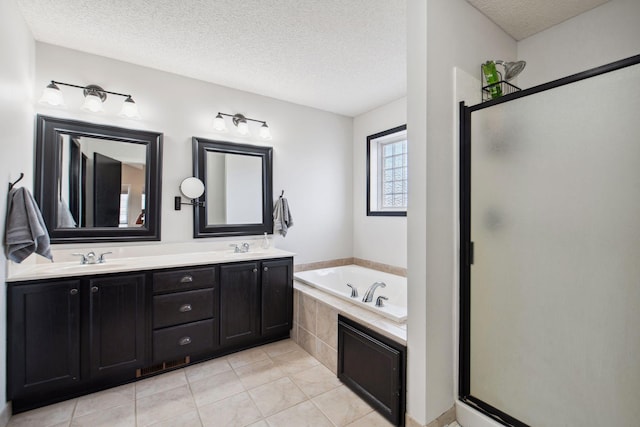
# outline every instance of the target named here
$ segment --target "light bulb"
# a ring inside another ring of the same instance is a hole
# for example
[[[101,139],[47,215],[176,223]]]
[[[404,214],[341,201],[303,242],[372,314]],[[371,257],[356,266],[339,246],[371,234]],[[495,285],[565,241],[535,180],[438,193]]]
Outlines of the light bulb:
[[[270,134],[270,129],[266,123],[265,121],[262,126],[260,128],[259,135],[264,139],[268,140],[272,139],[271,132]]]
[[[225,121],[223,117],[219,112],[214,119],[213,124],[214,129],[218,131],[223,132],[227,131],[227,129]]]
[[[91,91],[85,96],[85,100],[82,109],[93,112],[99,112],[103,111],[103,103],[101,99],[95,91]]]
[[[237,125],[238,131],[241,135],[245,136],[249,135],[249,129],[248,124],[246,120],[243,119],[239,121]]]
[[[129,118],[140,118],[138,110],[137,105],[133,99],[129,95],[123,103],[122,108],[119,114],[121,116]]]
[[[65,106],[63,94],[59,88],[55,83],[51,82],[43,91],[43,94],[38,102],[41,104],[46,104],[54,106],[58,106],[62,107]]]

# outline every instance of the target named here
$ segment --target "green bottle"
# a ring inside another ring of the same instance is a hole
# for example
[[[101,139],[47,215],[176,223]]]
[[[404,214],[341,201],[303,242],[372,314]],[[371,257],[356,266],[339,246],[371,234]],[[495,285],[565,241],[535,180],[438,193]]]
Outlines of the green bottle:
[[[500,83],[499,85],[500,78],[496,68],[496,65],[494,61],[486,61],[481,67],[486,80],[491,99],[495,99],[502,96],[502,91]]]

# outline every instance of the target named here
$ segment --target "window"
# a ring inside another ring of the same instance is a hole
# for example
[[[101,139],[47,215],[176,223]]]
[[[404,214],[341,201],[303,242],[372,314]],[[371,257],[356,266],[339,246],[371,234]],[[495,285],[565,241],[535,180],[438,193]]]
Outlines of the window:
[[[367,216],[406,216],[408,190],[407,147],[407,141],[406,124],[367,137]]]

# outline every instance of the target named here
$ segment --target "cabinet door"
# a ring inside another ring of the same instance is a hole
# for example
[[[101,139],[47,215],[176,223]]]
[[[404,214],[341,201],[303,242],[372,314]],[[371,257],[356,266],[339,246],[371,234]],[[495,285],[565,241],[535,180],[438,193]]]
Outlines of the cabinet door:
[[[93,278],[88,281],[89,303],[89,361],[90,373],[92,377],[121,373],[133,373],[136,368],[140,368],[144,365],[145,295],[145,287],[144,274],[125,275],[102,278]]]
[[[285,334],[292,328],[293,294],[292,261],[288,259],[262,261],[261,318],[261,327],[262,335],[268,335]]]
[[[259,299],[258,262],[245,262],[220,266],[220,346],[231,346],[248,342],[259,337]]]
[[[80,284],[78,280],[68,280],[37,284],[12,285],[8,286],[8,352],[9,398],[18,398],[23,395],[63,389],[79,382],[80,354],[80,324],[79,320],[80,300]]]

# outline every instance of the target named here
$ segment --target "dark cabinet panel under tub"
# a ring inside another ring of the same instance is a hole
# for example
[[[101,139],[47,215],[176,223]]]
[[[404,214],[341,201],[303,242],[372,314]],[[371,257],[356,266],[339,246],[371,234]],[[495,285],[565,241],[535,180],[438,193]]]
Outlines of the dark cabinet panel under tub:
[[[338,377],[341,381],[365,400],[383,416],[395,425],[403,426],[405,421],[406,395],[406,347],[391,340],[339,314],[338,321]]]

